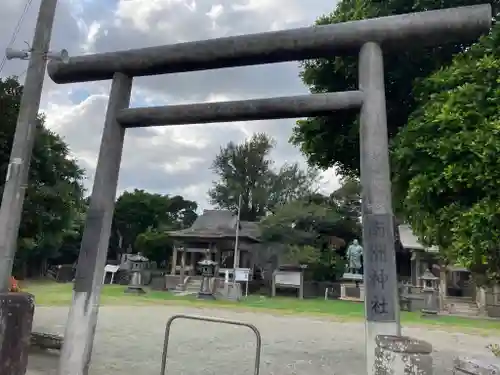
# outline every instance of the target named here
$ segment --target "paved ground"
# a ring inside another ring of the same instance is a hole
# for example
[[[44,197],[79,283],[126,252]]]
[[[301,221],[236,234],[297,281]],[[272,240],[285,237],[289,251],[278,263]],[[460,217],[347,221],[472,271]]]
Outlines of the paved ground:
[[[180,313],[207,315],[239,320],[255,324],[261,332],[263,341],[261,368],[261,375],[360,375],[364,373],[364,336],[363,325],[359,323],[336,323],[313,318],[283,317],[261,314],[213,310],[190,309],[175,307],[101,307],[91,371],[91,375],[159,375],[165,321],[173,314]],[[179,321],[173,324],[167,374],[199,375],[204,374],[233,375],[252,374],[255,340],[251,332],[242,327],[230,327],[206,323]],[[409,328],[403,333],[432,342],[435,349],[435,374],[451,374],[452,359],[457,355],[482,356],[489,354],[485,346],[492,342],[500,342],[500,337],[485,337],[432,330],[428,328]],[[56,332],[63,332],[68,310],[64,308],[36,308],[35,329]],[[57,355],[35,354],[30,356],[29,375],[56,375]]]

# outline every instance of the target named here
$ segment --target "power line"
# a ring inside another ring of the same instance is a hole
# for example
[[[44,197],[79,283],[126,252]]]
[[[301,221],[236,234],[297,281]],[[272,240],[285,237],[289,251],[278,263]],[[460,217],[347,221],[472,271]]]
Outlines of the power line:
[[[17,74],[13,75],[18,78],[16,79],[20,82],[22,78],[26,73],[27,72],[27,68],[25,69],[21,72]]]
[[[25,17],[31,5],[33,0],[27,0],[21,15],[17,23],[11,36],[11,38],[6,48],[10,48],[14,43],[20,30]],[[0,64],[0,75],[1,73],[7,60],[6,56],[4,55]]]

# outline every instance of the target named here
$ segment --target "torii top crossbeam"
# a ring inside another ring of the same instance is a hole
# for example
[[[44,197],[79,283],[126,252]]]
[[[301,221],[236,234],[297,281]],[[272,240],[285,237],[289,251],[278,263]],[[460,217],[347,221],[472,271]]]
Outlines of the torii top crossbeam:
[[[443,43],[475,39],[491,27],[492,13],[490,4],[485,4],[377,18],[326,25],[221,38],[131,50],[74,57],[70,58],[69,63],[50,62],[48,68],[50,77],[57,83],[67,83],[93,81],[111,79],[116,72],[124,73],[131,77],[183,72],[273,63],[329,56],[356,54],[365,42],[375,42],[381,45],[384,50],[419,45],[437,45]]]

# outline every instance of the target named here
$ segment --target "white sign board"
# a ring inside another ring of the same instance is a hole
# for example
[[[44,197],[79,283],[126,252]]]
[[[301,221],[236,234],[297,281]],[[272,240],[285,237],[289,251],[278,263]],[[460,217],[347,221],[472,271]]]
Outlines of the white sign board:
[[[279,285],[294,286],[299,287],[301,284],[301,272],[295,271],[277,271],[275,274],[275,284]]]
[[[120,266],[118,265],[106,265],[105,268],[105,273],[110,272],[115,273],[119,270]]]
[[[103,281],[102,280],[103,284],[104,284],[107,273],[111,273],[111,277],[110,284],[113,284],[115,274],[120,268],[120,266],[118,265],[109,265],[109,264],[105,266],[104,270]]]
[[[250,269],[248,268],[237,268],[235,271],[235,281],[249,281],[250,273]]]

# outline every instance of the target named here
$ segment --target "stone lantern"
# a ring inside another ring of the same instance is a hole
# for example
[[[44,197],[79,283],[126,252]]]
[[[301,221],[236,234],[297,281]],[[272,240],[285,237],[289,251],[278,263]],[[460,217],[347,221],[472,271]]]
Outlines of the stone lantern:
[[[422,292],[424,296],[424,307],[421,312],[425,315],[434,315],[438,314],[439,306],[439,295],[438,286],[439,278],[435,276],[427,269],[420,278],[423,283],[423,287]]]
[[[140,253],[136,253],[138,254],[129,256],[127,260],[130,264],[130,268],[131,276],[129,284],[124,293],[137,294],[145,294],[146,292],[143,288],[142,276],[142,272],[145,268],[150,259],[145,257]]]
[[[214,276],[216,267],[218,263],[213,261],[209,259],[205,259],[197,263],[200,267],[201,272],[202,276],[202,280],[199,293],[198,294],[198,298],[203,299],[216,299],[210,287],[210,279]]]

